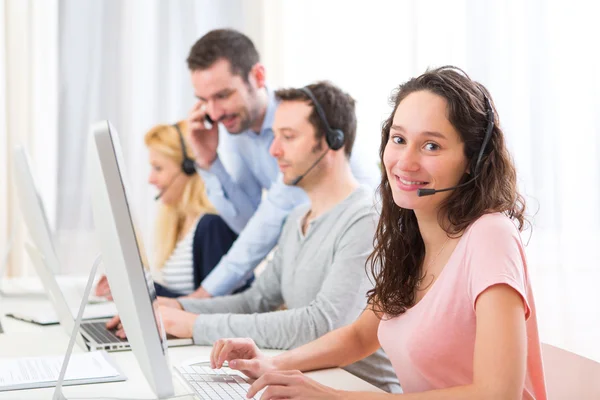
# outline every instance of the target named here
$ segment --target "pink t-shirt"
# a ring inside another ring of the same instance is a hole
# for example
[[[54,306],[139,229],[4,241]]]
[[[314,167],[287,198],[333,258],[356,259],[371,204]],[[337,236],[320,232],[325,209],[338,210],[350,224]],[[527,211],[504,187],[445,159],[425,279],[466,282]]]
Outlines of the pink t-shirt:
[[[524,300],[527,335],[527,368],[523,399],[546,400],[546,394],[535,308],[523,247],[518,230],[509,218],[499,213],[484,215],[472,224],[465,232],[438,278],[420,301],[400,316],[389,319],[384,318],[380,323],[378,333],[380,344],[389,357],[405,393],[426,391],[470,384],[473,379],[473,362],[476,326],[475,301],[483,291],[496,284],[507,284],[518,292]]]

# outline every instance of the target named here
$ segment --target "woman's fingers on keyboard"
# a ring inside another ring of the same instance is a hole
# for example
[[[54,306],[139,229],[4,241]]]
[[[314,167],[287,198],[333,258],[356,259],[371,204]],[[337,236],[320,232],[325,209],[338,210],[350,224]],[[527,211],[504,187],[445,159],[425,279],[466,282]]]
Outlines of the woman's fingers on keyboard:
[[[220,351],[217,361],[219,368],[223,365],[224,362],[227,361],[231,358],[230,355],[236,350],[234,342],[231,340],[225,340],[223,345]]]
[[[257,369],[258,364],[258,360],[253,360],[235,359],[237,360],[233,360],[229,361],[229,367],[236,370],[245,371],[252,373],[254,375]]]
[[[210,362],[211,368],[215,369],[216,368],[221,368],[221,365],[218,365],[218,359],[220,355],[221,350],[223,347],[225,339],[218,339],[213,345],[213,347],[211,351]]]

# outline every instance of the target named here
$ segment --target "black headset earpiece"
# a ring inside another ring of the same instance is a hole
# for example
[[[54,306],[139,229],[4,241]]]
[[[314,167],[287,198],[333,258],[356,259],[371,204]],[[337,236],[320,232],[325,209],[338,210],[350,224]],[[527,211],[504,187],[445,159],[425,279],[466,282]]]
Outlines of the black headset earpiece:
[[[182,132],[177,124],[171,125],[175,128],[179,136],[183,156],[183,160],[181,166],[182,171],[188,176],[193,176],[196,172],[195,161],[188,156],[186,147]]]
[[[327,137],[326,135],[326,140],[330,148],[335,151],[341,149],[344,143],[345,136],[344,135],[343,131],[339,129],[334,129],[329,131]]]
[[[482,92],[485,100],[486,112],[488,121],[484,137],[481,148],[476,161],[474,175],[478,175],[484,153],[488,143],[491,137],[495,123],[495,116],[491,102],[487,96]]]
[[[311,100],[317,113],[325,126],[326,130],[325,134],[328,147],[332,150],[336,151],[342,148],[344,144],[345,140],[345,136],[343,131],[339,129],[332,129],[328,122],[325,114],[320,104],[316,98],[308,87],[304,87],[299,89],[306,94]]]

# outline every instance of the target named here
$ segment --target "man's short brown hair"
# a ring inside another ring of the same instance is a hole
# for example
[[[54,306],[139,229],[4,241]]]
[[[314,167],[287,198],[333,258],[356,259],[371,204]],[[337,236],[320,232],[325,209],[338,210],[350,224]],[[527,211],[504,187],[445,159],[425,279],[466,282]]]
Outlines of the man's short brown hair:
[[[307,86],[314,96],[320,105],[326,117],[327,122],[332,129],[340,129],[344,134],[344,150],[347,157],[349,158],[351,154],[356,135],[357,123],[355,108],[355,100],[348,94],[344,92],[338,87],[327,81],[322,81]],[[309,117],[309,121],[315,130],[317,139],[321,139],[325,134],[327,129],[320,117],[308,95],[300,89],[296,88],[288,88],[275,91],[276,98],[281,101],[305,101],[310,103],[313,107]]]
[[[190,51],[187,61],[188,67],[191,71],[208,69],[216,62],[221,59],[227,60],[230,64],[232,74],[241,76],[247,82],[249,73],[253,66],[260,61],[259,54],[250,38],[238,31],[231,29],[217,29],[209,32],[200,38],[193,46]]]

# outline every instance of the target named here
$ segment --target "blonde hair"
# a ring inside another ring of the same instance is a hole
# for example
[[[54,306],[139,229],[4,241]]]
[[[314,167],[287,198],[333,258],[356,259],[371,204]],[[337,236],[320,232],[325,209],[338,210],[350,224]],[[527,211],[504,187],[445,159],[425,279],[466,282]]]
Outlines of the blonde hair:
[[[154,242],[155,254],[155,266],[160,269],[174,250],[181,232],[186,217],[190,215],[197,217],[204,213],[216,213],[215,207],[209,202],[204,183],[199,174],[193,174],[189,179],[184,189],[182,197],[177,205],[169,205],[161,203],[156,221]],[[173,160],[179,167],[183,160],[183,150],[177,130],[173,125],[157,125],[147,132],[144,139],[146,146]],[[194,156],[190,151],[186,121],[179,121],[177,125],[182,133],[188,157],[194,160]]]

